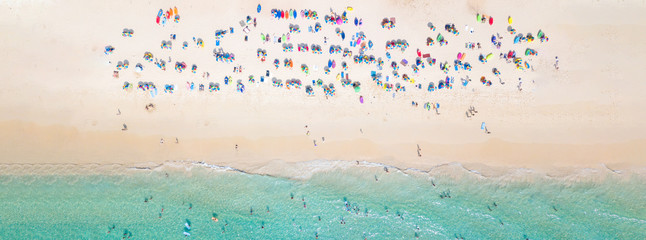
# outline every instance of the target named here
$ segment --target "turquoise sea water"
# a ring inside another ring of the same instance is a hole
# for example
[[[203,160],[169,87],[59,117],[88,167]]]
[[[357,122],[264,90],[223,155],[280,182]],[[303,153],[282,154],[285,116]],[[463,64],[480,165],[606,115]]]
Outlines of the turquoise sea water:
[[[438,177],[422,173],[408,174],[394,170],[387,173],[379,168],[349,167],[315,173],[310,178],[296,180],[231,171],[212,171],[206,168],[194,168],[186,172],[143,171],[119,175],[96,175],[0,176],[0,239],[123,239],[125,233],[126,239],[185,239],[184,231],[196,239],[316,239],[355,239],[510,239],[646,239],[646,185],[641,177],[620,178],[610,176],[601,181],[583,181],[538,179],[527,181],[506,181],[484,178],[467,174],[461,177]]]

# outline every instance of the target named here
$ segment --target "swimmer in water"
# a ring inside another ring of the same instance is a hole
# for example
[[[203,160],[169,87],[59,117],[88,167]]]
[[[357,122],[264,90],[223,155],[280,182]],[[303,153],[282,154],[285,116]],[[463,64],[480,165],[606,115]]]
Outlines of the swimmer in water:
[[[253,208],[250,208],[250,215],[253,215]]]

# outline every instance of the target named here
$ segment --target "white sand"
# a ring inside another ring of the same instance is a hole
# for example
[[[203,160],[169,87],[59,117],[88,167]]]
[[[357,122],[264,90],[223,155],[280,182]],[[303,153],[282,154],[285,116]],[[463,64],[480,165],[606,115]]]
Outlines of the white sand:
[[[645,83],[640,69],[646,58],[644,4],[639,1],[525,1],[517,3],[497,1],[429,2],[425,1],[327,2],[277,1],[263,4],[261,14],[256,13],[257,2],[217,1],[167,1],[155,3],[118,1],[103,2],[71,1],[0,1],[1,24],[0,48],[3,58],[0,94],[0,163],[128,163],[194,160],[265,172],[280,172],[261,167],[273,161],[297,162],[318,159],[343,160],[363,160],[423,169],[449,162],[461,162],[465,164],[546,169],[573,167],[636,169],[646,167],[646,128],[642,123],[646,113],[643,109]],[[404,38],[411,45],[406,52],[390,51],[397,62],[404,58],[413,63],[417,48],[450,65],[458,52],[465,52],[474,70],[466,73],[473,81],[464,89],[458,81],[465,73],[448,72],[457,79],[452,90],[425,91],[427,83],[445,78],[437,65],[413,75],[409,67],[401,67],[400,74],[407,73],[423,85],[422,91],[400,80],[408,91],[394,97],[376,86],[368,76],[375,65],[357,65],[347,58],[351,79],[363,83],[359,94],[335,81],[342,59],[340,53],[330,56],[327,52],[331,43],[349,47],[347,38],[361,30],[376,46],[368,53],[385,59],[384,76],[393,70],[384,55],[385,41]],[[337,95],[326,99],[321,89],[316,87],[316,96],[307,98],[305,91],[271,87],[271,78],[262,83],[248,84],[247,77],[254,74],[257,82],[268,68],[277,79],[299,78],[306,86],[319,77],[336,85]],[[537,49],[539,56],[528,57],[535,71],[520,71],[498,58],[498,53],[514,49],[521,55],[526,47]],[[514,17],[514,27],[521,33],[544,31],[551,40],[546,43],[512,44],[513,36],[506,32],[506,16]],[[291,23],[300,25],[301,33],[290,35],[295,52],[283,54],[279,44],[261,43],[259,33],[281,36]],[[235,63],[216,62],[211,53],[215,47],[214,31],[235,27],[235,35],[227,34],[222,41],[223,50],[237,54]],[[165,73],[141,58],[147,50],[160,57],[187,62],[189,70],[178,74],[170,62]],[[275,9],[318,10],[319,20],[270,18],[269,11]],[[363,18],[363,26],[326,24],[323,18],[331,9],[340,14],[349,5],[355,9],[347,14],[350,22],[356,17]],[[154,22],[157,10],[177,6],[182,21],[161,27]],[[127,93],[120,88],[126,82],[153,81],[161,94],[153,98],[137,89]],[[186,81],[206,84],[220,82],[221,92],[213,93],[186,90]],[[257,18],[257,28],[252,27],[247,43],[238,22],[248,15]],[[324,54],[301,53],[296,50],[298,43],[321,44]],[[247,89],[244,94],[235,92],[235,85],[223,85],[224,76],[242,79]],[[449,46],[425,46],[426,37],[434,37],[441,32],[449,42]],[[294,59],[294,70],[274,69],[272,60]],[[121,72],[119,80],[112,77],[117,61],[128,59],[131,67]],[[501,51],[493,48],[488,38],[497,31],[504,37]],[[494,16],[494,26],[474,22],[476,12]],[[160,50],[159,45],[173,33],[178,34],[172,50]],[[393,30],[382,29],[379,24],[384,17],[396,17],[397,23]],[[440,116],[422,108],[424,102],[440,102]],[[338,64],[331,75],[323,75],[323,67],[332,57]],[[454,23],[461,33],[457,37],[443,30],[444,23]],[[268,50],[267,62],[261,63],[255,56],[258,47]],[[478,62],[477,55],[494,52],[494,59],[485,64]],[[498,67],[506,84],[501,86],[491,72],[492,67]],[[315,34],[307,32],[307,27],[319,21],[324,31]],[[482,50],[464,49],[464,42],[481,42]],[[346,32],[346,41],[341,42],[333,31],[337,26]],[[173,95],[163,93],[164,84],[176,84],[176,91]],[[471,104],[479,111],[473,118],[466,118],[465,112]],[[123,28],[134,29],[134,38],[125,38],[120,35]],[[191,37],[204,38],[205,48],[196,48]],[[483,75],[495,82],[490,88],[477,81]],[[107,44],[117,48],[113,54],[105,56],[102,50]],[[308,77],[300,71],[300,64],[307,64],[312,72]],[[475,28],[475,34],[464,33],[464,24]],[[151,113],[143,108],[152,102],[158,107]],[[485,121],[492,134],[484,134],[480,127]],[[523,92],[517,91],[518,76],[523,78]],[[438,29],[433,33],[425,26],[430,20]],[[136,63],[145,65],[142,73],[134,73]],[[232,73],[233,66],[244,66],[243,73]],[[201,79],[202,71],[211,72],[210,80]],[[198,75],[190,72],[191,64],[198,64]],[[560,59],[558,72],[553,66],[555,55]],[[182,41],[189,41],[189,50],[181,50]],[[420,144],[422,157],[417,157],[416,144]],[[420,107],[411,107],[410,101],[419,101]],[[128,125],[128,131],[120,131],[123,123]],[[359,104],[359,95],[365,98],[365,104]],[[323,44],[323,36],[329,37],[328,45]]]

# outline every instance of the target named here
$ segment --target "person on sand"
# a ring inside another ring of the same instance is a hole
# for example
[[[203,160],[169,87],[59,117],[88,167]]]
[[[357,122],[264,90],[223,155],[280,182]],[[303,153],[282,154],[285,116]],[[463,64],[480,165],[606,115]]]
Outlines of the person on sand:
[[[176,144],[180,143],[179,142],[178,138],[176,136]]]
[[[161,137],[160,144],[163,144],[164,143],[164,139],[162,138]]]
[[[235,144],[235,149],[237,152],[238,148],[238,144]]]

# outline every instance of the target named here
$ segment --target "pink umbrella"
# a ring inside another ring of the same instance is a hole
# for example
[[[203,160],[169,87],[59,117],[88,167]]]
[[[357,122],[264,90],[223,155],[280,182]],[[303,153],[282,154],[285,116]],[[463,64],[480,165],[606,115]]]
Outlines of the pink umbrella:
[[[460,51],[457,55],[457,59],[459,59],[459,61],[462,57],[462,53]]]
[[[337,18],[336,23],[339,25],[343,24],[342,23],[342,19],[341,18]]]

